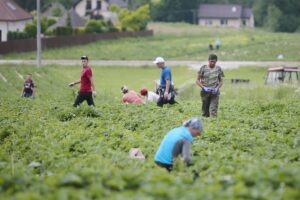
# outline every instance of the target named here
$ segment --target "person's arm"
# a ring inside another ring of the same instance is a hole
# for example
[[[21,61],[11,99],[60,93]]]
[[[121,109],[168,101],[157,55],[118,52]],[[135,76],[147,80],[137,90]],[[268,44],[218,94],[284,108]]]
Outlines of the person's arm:
[[[199,74],[196,80],[196,84],[203,89],[204,87],[202,83],[202,79],[200,75]]]
[[[223,79],[222,79],[218,81],[218,85],[217,88],[218,90],[222,87],[223,83]]]
[[[35,85],[32,81],[31,87],[32,93],[32,98],[34,99],[35,98],[36,88],[35,90]]]
[[[36,91],[34,86],[32,89],[32,98],[35,98],[35,93]]]
[[[82,81],[78,80],[76,81],[74,81],[69,84],[70,88],[71,87],[75,85],[80,83]]]
[[[218,84],[215,90],[217,92],[223,85],[223,81],[224,73],[222,69],[220,67],[219,71],[218,80]]]
[[[168,94],[170,89],[171,81],[170,80],[166,80],[166,88],[164,94],[164,98],[167,99],[168,98]]]
[[[96,95],[95,85],[92,77],[90,77],[91,84],[93,96],[95,97]]]
[[[201,67],[198,73],[198,75],[196,80],[196,84],[203,89],[204,89],[203,80],[203,67]]]
[[[223,82],[224,74],[223,70],[220,68],[219,79],[218,88],[221,88],[223,86]]]
[[[187,140],[183,140],[182,154],[184,161],[186,164],[190,164],[191,162],[190,147],[191,149],[191,142]]]

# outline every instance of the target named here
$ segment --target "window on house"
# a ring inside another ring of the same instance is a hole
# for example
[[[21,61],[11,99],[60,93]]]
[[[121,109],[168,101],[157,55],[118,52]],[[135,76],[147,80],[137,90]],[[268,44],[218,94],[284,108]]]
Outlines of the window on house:
[[[87,0],[86,6],[86,10],[91,10],[92,8],[92,4],[91,0]]]
[[[208,25],[212,25],[212,20],[205,20],[205,24]]]
[[[2,40],[2,30],[0,30],[0,43]]]
[[[243,26],[246,26],[247,24],[247,22],[244,18],[242,21]]]
[[[220,22],[221,25],[227,25],[228,24],[228,20],[226,19],[221,19]]]
[[[97,7],[96,8],[97,10],[101,10],[101,0],[98,0],[97,3]]]

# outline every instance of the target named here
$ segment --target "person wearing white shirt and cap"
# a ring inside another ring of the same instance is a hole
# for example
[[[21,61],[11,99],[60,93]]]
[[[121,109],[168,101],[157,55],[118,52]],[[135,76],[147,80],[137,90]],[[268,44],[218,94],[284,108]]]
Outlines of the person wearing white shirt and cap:
[[[159,99],[159,95],[154,92],[150,91],[147,90],[147,88],[143,88],[140,90],[140,94],[144,97],[146,98],[144,99],[148,102],[157,102]]]

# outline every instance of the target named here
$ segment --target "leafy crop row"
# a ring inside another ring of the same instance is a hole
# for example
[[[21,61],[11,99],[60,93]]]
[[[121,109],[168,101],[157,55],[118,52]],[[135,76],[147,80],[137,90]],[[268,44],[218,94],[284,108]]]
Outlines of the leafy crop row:
[[[199,96],[189,98],[182,96],[178,105],[159,108],[155,104],[137,105],[122,105],[119,100],[112,96],[101,93],[96,100],[96,108],[89,107],[84,104],[79,108],[72,108],[73,96],[60,86],[66,81],[53,69],[45,68],[39,73],[45,77],[38,80],[40,96],[35,100],[18,98],[15,94],[19,92],[18,84],[22,83],[17,78],[13,81],[0,85],[0,101],[0,199],[62,199],[213,199],[274,199],[293,200],[300,199],[300,108],[299,95],[291,93],[292,89],[281,98],[276,99],[277,88],[271,89],[263,100],[257,98],[247,99],[250,87],[231,87],[225,84],[222,93],[219,117],[215,119],[204,119],[205,134],[196,139],[192,147],[193,166],[187,167],[180,161],[176,162],[174,171],[170,173],[154,164],[153,158],[159,144],[167,131],[181,124],[187,118],[200,115],[200,107]],[[129,148],[140,148],[146,157],[145,161],[128,158]],[[14,73],[2,73],[10,80],[16,77]],[[238,89],[240,98],[234,95],[229,91]],[[263,92],[269,88],[263,88]]]

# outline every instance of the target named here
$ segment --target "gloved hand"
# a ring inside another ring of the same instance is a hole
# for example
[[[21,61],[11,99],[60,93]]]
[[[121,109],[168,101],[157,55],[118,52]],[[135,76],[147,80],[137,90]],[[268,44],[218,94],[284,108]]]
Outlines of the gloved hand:
[[[93,98],[94,97],[96,97],[96,91],[92,91]]]
[[[75,85],[75,83],[73,82],[69,84],[69,87],[71,87]]]
[[[203,87],[204,92],[210,92],[211,89],[207,87]]]
[[[214,88],[211,90],[212,94],[217,94],[219,89],[217,86],[216,88]]]

